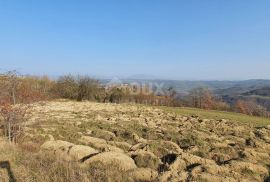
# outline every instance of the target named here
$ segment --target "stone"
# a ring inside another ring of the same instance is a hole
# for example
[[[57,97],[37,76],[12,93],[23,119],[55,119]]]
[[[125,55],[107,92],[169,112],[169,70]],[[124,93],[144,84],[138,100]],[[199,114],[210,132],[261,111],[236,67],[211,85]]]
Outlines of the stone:
[[[131,155],[137,166],[143,168],[149,168],[157,170],[159,166],[161,163],[160,159],[151,152],[147,151],[140,150],[132,154]]]
[[[155,170],[148,168],[136,168],[131,170],[130,170],[126,172],[125,176],[126,176],[128,182],[152,182],[157,180],[158,176],[157,170],[156,172]]]
[[[96,162],[102,163],[101,164],[106,166],[107,165],[116,165],[120,170],[125,171],[126,171],[137,168],[136,164],[135,164],[134,160],[125,154],[117,152],[103,152],[105,153],[101,153],[94,156],[85,161],[85,164],[93,164]]]
[[[108,144],[106,140],[93,137],[86,136],[82,136],[79,141],[85,145],[89,145],[89,146],[99,150],[99,151],[106,152],[111,151],[118,152],[122,152],[122,153],[125,151],[119,148]]]
[[[77,161],[86,160],[83,158],[88,158],[86,157],[93,155],[93,154],[97,154],[100,152],[88,146],[80,145],[76,145],[74,146],[70,149],[70,150],[68,154],[69,154],[71,158]]]
[[[94,154],[96,154],[100,152],[88,146],[80,145],[75,145],[71,143],[64,141],[56,140],[58,141],[49,141],[44,143],[41,147],[41,151],[49,152],[66,161],[80,161],[85,158]]]
[[[130,151],[145,150],[146,151],[149,147],[149,145],[145,143],[139,143],[134,145],[128,150]]]
[[[125,152],[129,152],[128,151],[131,147],[133,145],[128,144],[130,143],[124,142],[110,141],[107,143],[113,146],[115,146],[125,151]]]

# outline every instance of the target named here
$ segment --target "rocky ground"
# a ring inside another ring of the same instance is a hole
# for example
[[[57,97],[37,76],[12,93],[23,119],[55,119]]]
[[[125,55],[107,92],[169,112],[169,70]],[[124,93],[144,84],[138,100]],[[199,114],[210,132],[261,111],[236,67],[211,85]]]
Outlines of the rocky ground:
[[[34,105],[32,114],[27,124],[25,142],[40,143],[39,153],[50,154],[67,163],[76,163],[82,168],[89,167],[97,171],[101,171],[100,175],[92,175],[93,181],[172,181],[269,181],[270,159],[270,125],[257,127],[235,121],[206,119],[195,116],[183,116],[160,109],[138,105],[120,104],[105,104],[86,102],[57,101],[53,102],[39,103]]]

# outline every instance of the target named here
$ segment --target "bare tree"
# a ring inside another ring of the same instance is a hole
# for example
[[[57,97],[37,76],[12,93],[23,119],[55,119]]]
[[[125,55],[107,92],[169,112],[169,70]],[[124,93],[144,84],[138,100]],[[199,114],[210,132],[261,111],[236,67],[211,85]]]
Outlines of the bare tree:
[[[9,98],[13,104],[16,104],[17,102],[16,94],[17,90],[18,87],[20,82],[19,81],[18,72],[14,70],[15,71],[9,71],[0,75],[1,77],[1,92],[2,100],[4,96],[6,100],[8,96]]]
[[[18,86],[20,82],[17,71],[10,71],[6,73],[1,75],[1,85],[4,87],[1,87],[0,102],[0,126],[1,124],[4,130],[4,134],[8,139],[11,142],[15,142],[22,133],[23,129],[23,124],[25,123],[26,119],[26,113],[29,107],[29,105],[21,104],[17,104],[17,97],[16,95]]]
[[[92,100],[96,99],[97,94],[99,89],[99,84],[97,80],[92,79],[88,76],[78,76],[77,80],[78,88],[77,93],[78,91],[77,101],[81,101],[85,99],[88,100]]]
[[[62,76],[58,79],[56,84],[53,90],[54,90],[55,94],[61,98],[72,99],[76,99],[78,96],[77,89],[78,91],[78,86],[75,78],[71,75],[64,75],[66,76]]]
[[[196,88],[190,91],[190,93],[189,97],[191,101],[191,106],[194,107],[205,109],[215,109],[216,99],[213,95],[211,91],[207,88],[203,87],[198,87],[200,88]]]
[[[254,101],[249,100],[249,101],[242,100],[238,100],[235,104],[235,110],[238,112],[250,115],[256,116],[260,116],[269,117],[269,111],[268,113],[267,109],[262,106],[258,104]]]
[[[87,100],[97,100],[100,92],[101,91],[99,82],[97,80],[93,79],[88,76],[77,76],[67,75],[59,78],[56,83],[53,90],[54,90],[55,94],[61,98],[74,99],[78,101]]]
[[[29,105],[11,105],[10,103],[6,102],[7,103],[3,102],[0,105],[0,115],[2,118],[2,124],[4,127],[4,136],[8,138],[9,142],[16,142],[19,136],[22,135],[23,131],[24,125],[27,119],[26,114],[29,108]]]

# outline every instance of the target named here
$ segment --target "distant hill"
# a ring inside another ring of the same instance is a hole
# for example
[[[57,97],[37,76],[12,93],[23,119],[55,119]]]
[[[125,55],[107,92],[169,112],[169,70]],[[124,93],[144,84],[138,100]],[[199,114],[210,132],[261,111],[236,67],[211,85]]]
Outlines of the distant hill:
[[[270,97],[270,87],[264,87],[262,88],[257,89],[253,90],[252,90],[243,94],[243,95],[248,96],[259,96]]]
[[[265,84],[257,85],[255,84],[251,86],[247,87],[243,86],[241,87],[234,87],[226,89],[216,90],[216,95],[219,95],[225,101],[232,104],[236,102],[236,101],[240,99],[243,100],[250,100],[254,101],[270,110],[270,86],[265,86],[263,85],[268,85],[264,83]]]
[[[166,88],[170,88],[171,87],[175,89],[178,93],[187,93],[192,89],[199,87],[207,87],[212,90],[218,95],[237,95],[242,94],[247,92],[265,87],[270,87],[270,80],[257,80],[233,81],[194,81],[176,80],[172,80],[150,79],[136,79],[132,78],[134,79],[121,79],[122,83],[131,83],[135,82],[142,83],[155,83],[161,85],[162,85]],[[104,84],[108,83],[111,80],[102,80],[101,82]]]
[[[270,80],[258,80],[232,81],[199,81],[171,80],[149,79],[121,79],[120,81],[123,83],[151,83],[155,86],[156,84],[161,87],[165,89],[169,88],[173,88],[178,94],[179,98],[188,94],[190,90],[199,87],[207,87],[212,90],[215,95],[221,98],[228,103],[232,105],[239,99],[244,100],[252,100],[256,102],[270,110]],[[101,83],[105,85],[112,80],[101,80]]]
[[[270,80],[247,80],[245,81],[236,81],[233,86],[221,89],[218,89],[214,90],[215,94],[222,96],[233,96],[246,95],[244,96],[251,95],[252,92],[254,92],[255,94],[256,90],[260,91],[258,90],[265,88],[270,88]]]

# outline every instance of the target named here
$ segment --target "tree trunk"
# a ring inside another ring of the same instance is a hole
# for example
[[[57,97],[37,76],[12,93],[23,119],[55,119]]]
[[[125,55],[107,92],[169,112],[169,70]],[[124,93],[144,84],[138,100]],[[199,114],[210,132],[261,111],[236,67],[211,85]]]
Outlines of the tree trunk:
[[[8,123],[8,139],[11,144],[11,125],[9,121]]]
[[[12,90],[12,95],[13,103],[15,106],[16,102],[15,89],[14,87]]]

